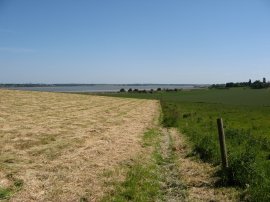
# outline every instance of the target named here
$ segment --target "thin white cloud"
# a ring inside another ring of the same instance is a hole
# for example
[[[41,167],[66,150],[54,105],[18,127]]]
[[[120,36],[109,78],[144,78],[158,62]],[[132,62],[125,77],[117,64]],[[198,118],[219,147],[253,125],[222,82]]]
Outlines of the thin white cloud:
[[[7,47],[0,47],[0,51],[3,52],[18,53],[28,53],[35,52],[35,50],[26,48],[21,48]]]

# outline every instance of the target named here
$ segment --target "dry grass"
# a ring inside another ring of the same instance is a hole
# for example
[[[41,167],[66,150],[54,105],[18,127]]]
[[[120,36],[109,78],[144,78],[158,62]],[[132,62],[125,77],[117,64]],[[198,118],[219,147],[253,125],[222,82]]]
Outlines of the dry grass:
[[[0,90],[0,188],[11,188],[19,181],[23,180],[23,186],[12,195],[10,201],[77,201],[83,197],[91,201],[98,201],[107,189],[103,186],[106,171],[113,170],[122,162],[135,157],[142,151],[140,142],[143,132],[150,127],[158,113],[159,104],[154,101],[115,98],[68,94]]]
[[[213,167],[211,164],[205,163],[201,161],[195,157],[189,157],[191,150],[190,144],[187,142],[186,138],[175,129],[171,129],[170,132],[174,140],[176,145],[175,150],[178,154],[178,166],[182,181],[187,185],[188,194],[187,201],[226,201],[230,202],[239,201],[239,195],[238,191],[234,188],[216,187],[215,184],[217,178],[213,176],[216,171],[217,167]]]

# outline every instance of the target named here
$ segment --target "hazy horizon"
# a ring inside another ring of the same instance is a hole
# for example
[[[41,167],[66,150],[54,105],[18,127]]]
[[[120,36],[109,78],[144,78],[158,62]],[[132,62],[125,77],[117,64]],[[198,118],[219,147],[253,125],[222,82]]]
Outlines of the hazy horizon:
[[[4,84],[11,85],[30,85],[212,85],[209,83],[0,83],[0,85],[6,85]]]
[[[158,0],[140,1],[125,1],[121,0],[111,1],[70,1],[58,0],[38,1],[0,0],[0,83],[35,83],[54,84],[61,83],[112,84],[208,84],[255,80],[264,78],[270,79],[270,3],[266,0],[258,0],[220,1],[208,0],[180,1],[176,0],[166,1]]]

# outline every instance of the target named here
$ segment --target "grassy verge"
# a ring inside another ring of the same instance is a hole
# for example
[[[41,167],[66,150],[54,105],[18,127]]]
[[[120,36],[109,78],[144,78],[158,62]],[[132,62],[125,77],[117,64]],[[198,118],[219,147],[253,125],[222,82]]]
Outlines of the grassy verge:
[[[171,104],[168,108],[173,111],[177,111],[181,116],[176,123],[180,129],[186,134],[193,143],[193,150],[202,160],[216,164],[220,164],[220,156],[215,118],[221,116],[222,116],[225,121],[225,130],[229,161],[229,168],[225,170],[221,170],[217,173],[221,178],[219,185],[233,186],[237,186],[243,189],[243,199],[253,201],[269,201],[270,197],[270,174],[269,176],[270,164],[269,158],[270,150],[269,137],[266,129],[269,125],[266,121],[264,127],[259,127],[264,121],[263,119],[258,117],[264,114],[263,109],[239,106],[235,107],[217,104],[193,103],[182,103],[181,106]],[[250,121],[253,117],[256,120]]]
[[[220,90],[200,90],[176,92],[162,92],[150,94],[127,93],[117,94],[113,96],[153,99],[159,99],[161,103],[163,114],[163,125],[167,127],[176,127],[183,133],[187,135],[193,144],[193,152],[203,160],[218,165],[220,162],[220,157],[217,132],[216,121],[217,117],[222,117],[224,122],[229,158],[229,169],[225,170],[220,170],[217,174],[222,178],[218,185],[233,186],[237,186],[243,190],[243,200],[252,201],[270,201],[270,103],[270,92],[268,89],[260,90],[240,89]]]
[[[144,134],[143,139],[143,147],[153,147],[154,149],[151,155],[151,158],[146,161],[148,162],[141,162],[141,159],[136,160],[136,161],[129,169],[125,181],[116,185],[116,191],[110,195],[105,197],[103,201],[152,201],[156,200],[162,196],[160,182],[162,181],[162,177],[160,174],[160,167],[158,166],[163,160],[158,150],[159,144],[160,132],[157,130],[150,130]]]
[[[140,159],[136,160],[134,164],[129,167],[125,181],[120,183],[116,184],[116,188],[114,192],[104,198],[103,201],[143,201],[151,201],[164,200],[166,193],[166,187],[163,185],[166,184],[166,171],[164,165],[171,163],[174,159],[172,152],[168,157],[164,158],[161,152],[161,132],[157,129],[152,129],[145,133],[143,137],[143,146],[149,148],[153,148],[149,158],[145,158],[145,156]]]
[[[188,136],[193,143],[194,153],[199,155],[202,160],[216,164],[220,164],[220,157],[217,133],[216,128],[215,117],[223,116],[225,123],[225,130],[229,161],[229,168],[226,170],[221,170],[217,173],[221,178],[219,185],[237,186],[245,190],[243,197],[244,199],[254,201],[268,201],[270,198],[269,182],[270,177],[269,172],[270,166],[268,158],[269,152],[269,137],[265,134],[256,129],[255,125],[251,126],[245,125],[249,120],[243,116],[251,117],[252,109],[247,110],[246,107],[231,108],[231,106],[223,106],[203,104],[189,104],[185,103],[178,108],[172,105],[170,110],[175,110],[182,115],[177,124],[180,129]],[[252,117],[262,113],[256,108]],[[260,128],[260,130],[265,130],[265,128]],[[254,121],[253,124],[259,124]],[[188,113],[188,117],[184,115]]]

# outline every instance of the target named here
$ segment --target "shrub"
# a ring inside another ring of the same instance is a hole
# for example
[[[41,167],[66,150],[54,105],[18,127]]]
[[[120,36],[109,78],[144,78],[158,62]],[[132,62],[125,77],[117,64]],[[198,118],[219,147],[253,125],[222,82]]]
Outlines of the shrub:
[[[195,153],[199,155],[200,159],[204,160],[202,161],[206,161],[215,162],[216,164],[218,151],[218,146],[216,142],[214,142],[213,138],[209,136],[204,136],[203,138],[199,139],[197,143],[195,143],[194,150]]]
[[[250,148],[246,148],[246,150],[242,152],[239,153],[241,154],[234,154],[229,156],[229,167],[218,172],[218,174],[221,178],[221,183],[225,185],[234,185],[239,186],[245,188],[245,187],[250,185],[254,182],[255,182],[258,177],[258,174],[255,166],[256,158],[256,153]]]
[[[169,104],[161,101],[161,103],[163,111],[164,116],[163,119],[163,125],[166,127],[177,127],[178,125],[179,120],[181,116],[179,110],[177,110],[177,106],[173,104]]]
[[[121,87],[120,92],[126,92],[126,91],[123,87],[122,89]]]
[[[191,116],[191,113],[185,113],[184,115],[183,113],[183,118],[187,118]]]

